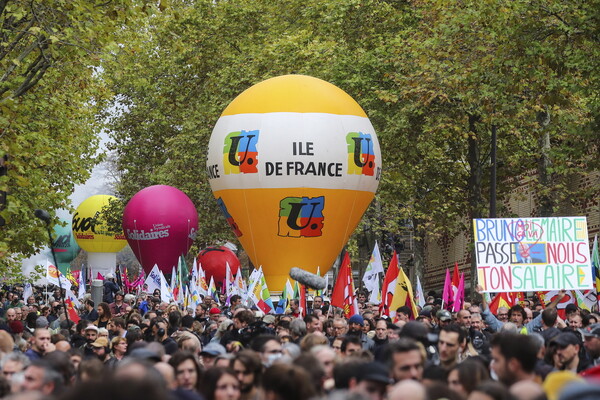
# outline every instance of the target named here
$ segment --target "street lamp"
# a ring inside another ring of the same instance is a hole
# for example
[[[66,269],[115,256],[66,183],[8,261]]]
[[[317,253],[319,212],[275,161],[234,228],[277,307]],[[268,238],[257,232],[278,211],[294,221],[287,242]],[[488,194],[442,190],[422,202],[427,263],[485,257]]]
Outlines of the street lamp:
[[[57,271],[59,287],[61,294],[63,307],[67,324],[70,331],[70,323],[68,314],[68,310],[66,306],[65,300],[66,292],[64,297],[62,294],[62,285],[60,277],[60,270],[58,269],[58,265],[55,254],[50,226],[51,220],[51,216],[47,211],[39,209],[34,210],[34,215],[41,220],[46,224],[50,247],[53,258],[54,264]]]

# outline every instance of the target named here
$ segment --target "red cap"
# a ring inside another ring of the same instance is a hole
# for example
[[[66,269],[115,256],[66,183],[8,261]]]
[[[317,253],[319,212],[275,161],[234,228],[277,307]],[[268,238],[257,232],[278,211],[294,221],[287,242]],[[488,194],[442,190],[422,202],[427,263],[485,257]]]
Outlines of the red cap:
[[[221,314],[221,310],[219,308],[215,307],[214,307],[210,309],[209,314],[213,315],[217,314]]]

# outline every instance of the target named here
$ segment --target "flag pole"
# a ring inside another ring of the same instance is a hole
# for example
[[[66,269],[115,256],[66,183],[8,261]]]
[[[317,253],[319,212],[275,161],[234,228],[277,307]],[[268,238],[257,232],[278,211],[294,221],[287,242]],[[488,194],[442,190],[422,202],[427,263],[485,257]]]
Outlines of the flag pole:
[[[36,209],[34,213],[35,216],[45,222],[47,230],[51,252],[53,257],[55,267],[57,271],[57,274],[60,292],[62,299],[62,303],[67,323],[70,331],[70,324],[68,314],[68,310],[65,303],[66,291],[64,296],[63,291],[61,280],[61,273],[59,269],[53,245],[52,237],[50,227],[51,218],[48,212],[40,209]]]

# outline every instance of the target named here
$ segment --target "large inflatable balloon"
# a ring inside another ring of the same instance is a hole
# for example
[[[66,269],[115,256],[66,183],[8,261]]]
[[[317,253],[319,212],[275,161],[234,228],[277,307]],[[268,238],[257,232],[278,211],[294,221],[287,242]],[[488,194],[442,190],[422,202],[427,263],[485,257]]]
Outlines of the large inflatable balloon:
[[[145,271],[149,273],[155,264],[165,273],[171,273],[173,267],[177,265],[178,257],[187,253],[196,236],[198,228],[198,216],[195,206],[186,194],[174,187],[163,185],[157,185],[143,189],[134,195],[125,207],[123,215],[123,230],[130,246]]]
[[[79,246],[88,252],[88,266],[94,274],[97,272],[104,274],[114,271],[116,264],[116,253],[122,250],[127,243],[125,238],[122,232],[112,232],[109,228],[103,210],[104,207],[109,205],[111,199],[117,199],[113,196],[107,195],[94,195],[83,201],[78,207],[72,219],[72,230]]]
[[[229,264],[232,275],[235,275],[240,267],[240,261],[234,252],[226,246],[221,246],[219,247],[208,247],[200,252],[197,258],[198,264],[201,265],[206,275],[207,283],[212,276],[216,285],[220,286],[225,279],[226,273],[226,264]]]
[[[254,264],[262,267],[270,290],[282,290],[291,267],[299,267],[314,273],[319,266],[323,273],[330,268],[373,198],[380,179],[381,169],[381,153],[375,132],[365,112],[350,96],[336,86],[312,77],[297,75],[288,75],[270,79],[253,86],[242,93],[225,109],[215,126],[209,143],[207,169],[212,190],[225,217]]]
[[[67,269],[70,265],[70,262],[79,254],[80,248],[77,243],[73,234],[71,220],[65,220],[61,219],[61,223],[66,223],[65,227],[60,224],[54,225],[52,239],[52,248],[55,254],[59,269],[65,274]],[[80,268],[74,268],[75,271]]]

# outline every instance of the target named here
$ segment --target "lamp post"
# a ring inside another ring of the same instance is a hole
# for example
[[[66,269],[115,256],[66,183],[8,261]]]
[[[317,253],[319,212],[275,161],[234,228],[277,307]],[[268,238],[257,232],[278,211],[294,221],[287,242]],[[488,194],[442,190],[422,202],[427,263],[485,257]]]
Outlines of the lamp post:
[[[62,295],[62,285],[60,277],[60,272],[56,258],[55,252],[53,246],[52,236],[50,226],[51,220],[51,216],[47,211],[39,209],[34,210],[34,215],[45,223],[46,225],[51,251],[53,258],[54,264],[57,270],[58,279],[59,287],[61,293],[62,299],[62,303],[67,324],[70,330],[70,323],[68,314],[68,310],[66,306],[65,300],[65,296]]]

